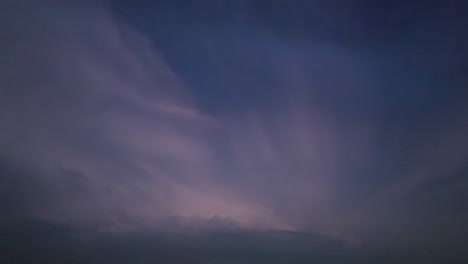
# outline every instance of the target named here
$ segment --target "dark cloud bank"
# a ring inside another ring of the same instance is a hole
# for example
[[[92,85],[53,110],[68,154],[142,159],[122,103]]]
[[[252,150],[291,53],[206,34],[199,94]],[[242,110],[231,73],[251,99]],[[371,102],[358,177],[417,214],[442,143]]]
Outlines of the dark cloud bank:
[[[468,125],[466,58],[466,2],[453,0],[409,1],[246,1],[119,1],[0,0],[0,263],[464,263],[467,249]]]

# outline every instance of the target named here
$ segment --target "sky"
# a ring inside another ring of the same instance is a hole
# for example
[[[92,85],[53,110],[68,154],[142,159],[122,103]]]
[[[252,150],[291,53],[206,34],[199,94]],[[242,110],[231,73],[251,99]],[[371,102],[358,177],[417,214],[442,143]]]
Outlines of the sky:
[[[436,263],[460,260],[467,245],[468,130],[467,47],[467,2],[460,0],[369,1],[307,0],[250,0],[226,1],[190,0],[152,1],[0,0],[0,184],[0,233],[12,237],[2,244],[21,252],[33,251],[35,240],[61,242],[78,255],[42,255],[45,264],[64,257],[88,256],[84,263],[120,260],[124,263],[245,263],[278,260],[300,263],[332,258],[338,263],[374,263],[386,257],[393,261],[415,263],[413,257]],[[111,248],[108,257],[98,256],[102,248]],[[131,261],[119,256],[124,250]],[[179,260],[179,249],[187,250]],[[246,260],[233,257],[245,253]],[[325,257],[318,252],[333,252]],[[11,261],[16,254],[5,257]]]

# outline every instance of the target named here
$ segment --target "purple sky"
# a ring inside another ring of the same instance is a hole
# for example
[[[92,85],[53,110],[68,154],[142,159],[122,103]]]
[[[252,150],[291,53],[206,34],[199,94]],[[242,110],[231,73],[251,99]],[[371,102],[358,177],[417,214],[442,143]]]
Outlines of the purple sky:
[[[466,202],[468,147],[467,80],[462,68],[466,62],[462,18],[467,13],[462,2],[452,1],[432,10],[429,5],[397,6],[390,11],[403,18],[416,9],[419,16],[403,25],[389,25],[385,20],[371,21],[387,10],[359,8],[350,4],[333,4],[317,1],[310,7],[319,26],[293,31],[285,14],[274,14],[273,22],[262,21],[269,11],[248,12],[248,6],[232,7],[232,14],[241,20],[209,22],[202,10],[216,7],[194,0],[193,16],[181,16],[184,5],[131,4],[118,1],[106,4],[22,0],[1,2],[0,13],[0,152],[8,200],[0,209],[10,216],[27,216],[68,223],[74,226],[97,225],[106,230],[122,231],[140,228],[167,228],[166,218],[177,217],[188,223],[201,223],[217,217],[228,219],[245,228],[308,231],[332,237],[344,237],[354,245],[374,241],[395,244],[424,241],[423,236],[433,237],[428,243],[442,244],[456,242],[460,233],[466,233]],[[383,32],[395,32],[384,37],[378,34],[379,26]]]

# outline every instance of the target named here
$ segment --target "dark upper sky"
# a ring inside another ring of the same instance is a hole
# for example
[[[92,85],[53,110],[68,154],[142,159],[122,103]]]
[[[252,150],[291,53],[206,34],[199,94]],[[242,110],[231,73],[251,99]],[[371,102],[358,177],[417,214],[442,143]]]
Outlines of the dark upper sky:
[[[464,247],[467,234],[468,113],[467,44],[467,2],[462,0],[366,1],[317,0],[313,1],[249,0],[227,1],[193,0],[129,1],[63,1],[1,0],[0,7],[0,216],[2,225],[9,226],[24,218],[64,224],[73,230],[96,230],[100,232],[133,234],[137,230],[179,230],[181,226],[204,230],[216,228],[259,230],[285,230],[317,235],[324,240],[343,240],[346,248],[369,249],[369,244],[409,249],[418,246],[450,249]]]

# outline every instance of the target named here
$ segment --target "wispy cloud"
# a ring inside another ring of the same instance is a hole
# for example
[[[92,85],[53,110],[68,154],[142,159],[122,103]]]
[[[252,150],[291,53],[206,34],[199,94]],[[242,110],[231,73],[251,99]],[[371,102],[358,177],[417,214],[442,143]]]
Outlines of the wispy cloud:
[[[229,219],[248,227],[312,231],[343,236],[398,223],[397,211],[409,210],[399,203],[404,199],[411,199],[418,188],[461,168],[466,161],[467,152],[464,120],[457,119],[440,130],[434,130],[434,139],[424,147],[410,145],[398,148],[398,141],[388,143],[392,125],[378,119],[384,106],[383,89],[375,79],[381,65],[361,52],[354,52],[326,41],[314,43],[314,50],[296,46],[262,33],[246,39],[253,42],[252,48],[238,48],[240,60],[247,65],[267,63],[272,73],[271,81],[262,82],[254,70],[239,69],[226,76],[226,86],[243,94],[251,84],[274,85],[280,92],[270,101],[276,103],[271,112],[265,105],[241,105],[237,113],[212,114],[201,110],[192,94],[196,91],[168,66],[149,39],[118,20],[105,7],[39,3],[18,4],[10,2],[2,13],[6,30],[0,33],[2,56],[0,76],[0,151],[5,160],[22,167],[46,186],[30,194],[31,198],[42,197],[40,205],[34,207],[33,215],[79,224],[108,222],[115,225],[150,225],[173,215],[193,219],[220,217]],[[407,159],[395,159],[390,155],[399,155],[407,150],[416,154]],[[265,41],[271,44],[257,58],[256,51]],[[357,245],[357,240],[349,235],[350,245]],[[411,136],[417,133],[409,128]]]

